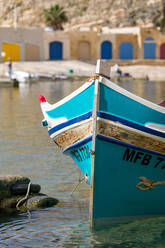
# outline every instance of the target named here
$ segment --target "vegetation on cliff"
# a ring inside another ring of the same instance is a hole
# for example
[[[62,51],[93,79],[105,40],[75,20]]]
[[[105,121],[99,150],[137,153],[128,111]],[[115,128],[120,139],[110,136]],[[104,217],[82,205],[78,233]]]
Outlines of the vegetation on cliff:
[[[46,9],[43,10],[44,15],[46,23],[51,26],[54,30],[63,30],[63,28],[62,24],[68,21],[68,19],[66,15],[66,13],[63,7],[61,7],[58,4],[50,6],[50,8]]]
[[[164,0],[96,0],[62,0],[64,1],[58,0],[54,1],[54,0],[45,1],[39,0],[29,0],[25,1],[21,0],[0,0],[0,7],[1,11],[0,16],[0,26],[14,26],[14,6],[16,6],[17,20],[17,26],[46,26],[45,19],[43,12],[44,9],[47,9],[56,4],[60,6],[65,12],[68,19],[64,26],[65,30],[77,29],[83,27],[87,27],[93,29],[99,26],[112,28],[117,27],[140,26],[163,26],[164,12]]]

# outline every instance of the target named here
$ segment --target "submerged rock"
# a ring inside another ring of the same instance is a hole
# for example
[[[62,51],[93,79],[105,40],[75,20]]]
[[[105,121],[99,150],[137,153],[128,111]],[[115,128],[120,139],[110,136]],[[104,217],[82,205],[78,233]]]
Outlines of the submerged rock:
[[[55,198],[50,197],[44,194],[38,193],[40,194],[36,194],[30,195],[28,199],[23,201],[18,207],[17,210],[29,210],[39,208],[46,208],[51,207],[57,204],[58,202],[59,201]],[[22,197],[22,196],[18,195],[20,196],[11,196],[13,197],[3,199],[0,203],[0,207],[1,209],[12,208],[16,209],[16,207],[19,201],[21,201]]]
[[[44,194],[37,194],[39,195],[34,195],[34,196],[29,198],[26,203],[25,206],[26,207],[29,209],[40,208],[44,208],[51,207],[57,204],[58,202],[58,200],[54,198],[48,196]]]

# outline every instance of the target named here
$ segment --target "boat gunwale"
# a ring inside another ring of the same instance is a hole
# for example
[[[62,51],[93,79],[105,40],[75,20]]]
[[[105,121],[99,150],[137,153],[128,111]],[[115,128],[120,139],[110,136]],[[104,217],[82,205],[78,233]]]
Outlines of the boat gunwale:
[[[109,88],[114,90],[123,95],[135,101],[152,109],[162,113],[165,114],[165,108],[159,105],[148,100],[136,95],[125,89],[112,82],[112,81],[107,79],[104,77],[101,83],[102,84],[103,84]]]
[[[165,154],[164,154],[157,152],[138,146],[128,143],[127,143],[123,141],[112,138],[101,134],[97,134],[96,137],[97,138],[101,140],[108,141],[106,142],[118,144],[125,147],[130,147],[130,148],[139,150],[144,152],[153,154],[154,155],[161,156],[165,157]],[[89,141],[92,140],[92,136],[93,135],[89,136],[80,140],[77,142],[69,146],[63,150],[63,153],[69,152],[69,150],[75,149],[77,147],[84,144]]]
[[[48,133],[50,136],[56,132],[68,126],[72,126],[72,125],[81,121],[89,119],[92,115],[92,111],[90,111],[86,113],[79,116],[73,118],[69,120],[58,125],[56,125],[52,128],[49,131],[48,129]]]
[[[57,102],[53,104],[50,104],[49,102],[49,107],[48,105],[45,111],[46,112],[52,111],[54,109],[62,105],[76,96],[87,89],[88,88],[94,83],[94,80],[92,79],[88,81],[81,86],[70,94],[63,98]]]
[[[150,149],[150,147],[143,146],[138,144],[139,143],[132,143],[128,141],[116,138],[112,133],[112,136],[109,132],[109,135],[105,133],[100,130],[100,125],[105,123],[107,126],[108,127],[112,127],[121,128],[127,132],[131,132],[132,134],[139,135],[143,136],[143,138],[149,138],[153,140],[153,142],[157,142],[158,141],[163,143],[164,144],[165,144],[165,140],[162,138],[143,131],[138,131],[140,130],[121,124],[120,122],[112,121],[108,119],[104,119],[99,117],[97,117],[97,121],[98,125],[97,134],[100,135],[114,139],[119,140],[128,144],[131,144],[135,146],[141,147],[148,150],[157,152],[163,154],[164,154],[163,150],[161,151],[160,151],[156,149]],[[75,128],[80,127],[86,123],[91,123],[90,125],[92,125],[92,122],[93,118],[92,117],[90,118],[74,124],[65,128],[60,131],[56,132],[55,134],[50,137],[53,139],[55,139],[63,135],[65,136],[65,133],[71,130],[75,131],[74,130]],[[78,141],[75,142],[71,142],[61,150],[65,150],[69,147],[75,144],[77,144]],[[93,134],[90,132],[79,139],[79,141],[82,140]]]
[[[157,136],[163,138],[165,138],[165,133],[148,127],[142,125],[124,118],[116,116],[117,115],[107,113],[102,111],[98,111],[97,114],[98,117],[108,120],[119,122],[125,126],[127,126],[137,130],[139,130],[145,133],[149,133],[149,134]]]
[[[92,141],[92,135],[89,136],[84,138],[69,146],[63,150],[63,153],[67,153],[68,151],[73,149],[90,141]]]
[[[102,84],[103,84],[109,88],[114,90],[123,95],[137,102],[161,113],[165,114],[165,108],[159,105],[141,97],[132,93],[129,91],[119,86],[106,78],[107,77],[100,76],[99,83]],[[49,102],[49,106],[47,106],[46,112],[51,110],[60,106],[85,90],[89,87],[95,82],[94,79],[91,79],[85,83],[77,89],[70,94],[63,98],[57,102],[53,104],[50,104]]]
[[[157,137],[165,138],[165,133],[139,124],[115,115],[114,114],[110,114],[102,111],[97,111],[97,117],[107,120],[118,122],[127,127],[133,128],[133,129],[141,131],[141,132],[153,135]],[[72,129],[73,125],[82,121],[90,119],[92,116],[92,111],[90,111],[84,114],[73,118],[67,121],[55,126],[49,130],[48,129],[48,133],[52,139],[55,135],[52,134],[54,134],[58,131],[67,127],[71,126]],[[69,129],[68,127],[67,129]]]
[[[127,143],[123,141],[112,138],[101,134],[97,134],[97,136],[96,136],[98,139],[106,141],[112,143],[116,143],[125,147],[128,146],[126,147],[131,147],[132,149],[136,149],[144,152],[154,154],[152,155],[163,156],[165,159],[165,154],[164,154],[157,152],[144,148],[143,148],[139,146],[134,145],[129,143]]]
[[[89,122],[92,121],[92,117],[89,118],[84,120],[83,120],[79,122],[73,123],[75,124],[70,125],[58,130],[59,131],[55,131],[52,135],[49,136],[53,139],[69,130],[73,129],[84,124]]]
[[[154,135],[150,133],[140,130],[136,128],[131,127],[127,125],[125,125],[117,121],[113,121],[109,119],[106,119],[99,117],[96,119],[100,120],[104,123],[109,123],[114,126],[122,128],[126,130],[131,131],[135,133],[140,134],[146,137],[152,138],[156,140],[158,140],[164,142],[165,142],[164,138],[160,137],[161,136]]]

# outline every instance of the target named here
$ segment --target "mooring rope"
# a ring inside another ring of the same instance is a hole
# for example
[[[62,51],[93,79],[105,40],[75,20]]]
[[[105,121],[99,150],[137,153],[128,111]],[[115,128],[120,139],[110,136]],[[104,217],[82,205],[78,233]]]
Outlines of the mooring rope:
[[[96,80],[97,79],[102,75],[96,74],[94,74],[94,75],[87,79],[86,81],[90,81],[92,79]]]
[[[96,80],[97,79],[101,76],[102,77],[104,77],[110,80],[110,77],[100,73],[96,73],[85,81],[87,81],[87,82],[91,80],[92,79]]]
[[[78,183],[76,183],[76,184],[72,192],[71,193],[71,197],[72,195],[80,184],[82,182],[85,180],[85,177],[81,177],[83,178],[79,179]]]
[[[86,173],[81,179],[80,177],[78,183],[76,183],[76,184],[72,192],[71,193],[71,197],[72,195],[80,184],[81,183],[84,181],[87,183],[88,183],[88,177]]]
[[[30,190],[31,182],[29,182],[26,195],[24,196],[26,197],[24,197],[18,201],[17,206],[16,204],[16,209],[19,210],[20,208],[19,206],[23,201],[27,200],[28,196],[29,196]]]

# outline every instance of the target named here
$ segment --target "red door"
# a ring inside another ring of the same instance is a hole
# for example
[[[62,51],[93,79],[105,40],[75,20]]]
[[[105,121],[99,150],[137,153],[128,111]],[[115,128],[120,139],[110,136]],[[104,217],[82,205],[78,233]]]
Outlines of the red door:
[[[165,43],[162,43],[160,47],[160,59],[165,59]]]

